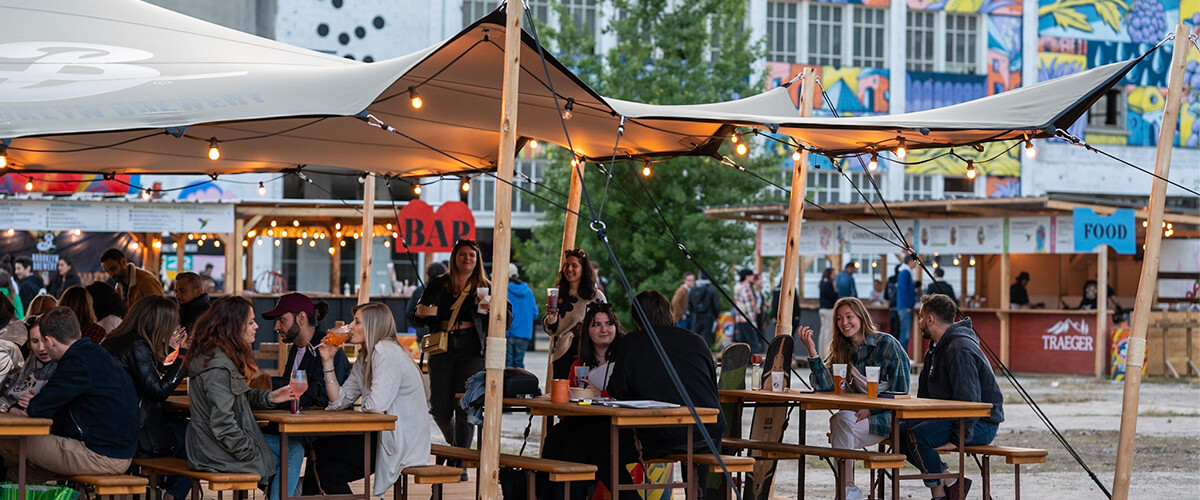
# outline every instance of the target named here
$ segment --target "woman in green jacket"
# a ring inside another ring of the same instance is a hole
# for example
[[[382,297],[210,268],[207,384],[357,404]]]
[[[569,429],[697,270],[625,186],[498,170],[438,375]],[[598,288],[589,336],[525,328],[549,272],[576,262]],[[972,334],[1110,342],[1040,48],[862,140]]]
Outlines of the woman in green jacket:
[[[246,382],[257,369],[251,347],[257,327],[251,304],[241,296],[230,296],[214,301],[209,311],[198,320],[193,336],[189,366],[189,394],[191,419],[186,442],[189,467],[198,471],[252,473],[261,476],[259,487],[268,492],[268,499],[279,499],[279,482],[276,459],[279,455],[279,435],[264,436],[257,426],[252,409],[271,409],[277,404],[297,399],[287,387],[272,391],[250,388]],[[289,450],[289,491],[294,491],[301,465],[303,446],[291,446]]]

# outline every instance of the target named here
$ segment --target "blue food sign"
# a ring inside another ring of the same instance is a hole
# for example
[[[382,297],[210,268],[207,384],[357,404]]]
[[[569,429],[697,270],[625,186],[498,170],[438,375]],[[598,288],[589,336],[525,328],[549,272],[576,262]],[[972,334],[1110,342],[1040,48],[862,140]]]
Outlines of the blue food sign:
[[[1090,208],[1074,208],[1074,240],[1076,252],[1092,252],[1098,245],[1107,244],[1116,250],[1118,254],[1136,254],[1136,244],[1135,214],[1133,209],[1120,209],[1107,216],[1098,214]]]

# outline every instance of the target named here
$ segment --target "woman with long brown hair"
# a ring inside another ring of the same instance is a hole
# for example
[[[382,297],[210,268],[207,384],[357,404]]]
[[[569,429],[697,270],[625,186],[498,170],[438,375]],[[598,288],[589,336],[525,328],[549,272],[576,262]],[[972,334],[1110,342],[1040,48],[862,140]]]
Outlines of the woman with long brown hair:
[[[97,322],[94,311],[92,298],[88,291],[80,286],[71,286],[64,291],[57,305],[69,308],[75,315],[80,325],[82,336],[87,337],[97,344],[101,344],[107,333]]]
[[[884,392],[907,393],[909,386],[909,360],[905,351],[896,338],[891,335],[877,331],[866,308],[857,297],[845,297],[835,301],[832,337],[829,344],[829,356],[822,362],[814,342],[812,329],[806,326],[799,328],[798,336],[809,352],[810,380],[814,389],[820,391],[833,391],[831,371],[834,364],[846,364],[845,392],[866,393],[866,367],[879,367],[880,375],[878,390]],[[884,410],[845,410],[835,413],[830,420],[832,448],[856,449],[879,443],[890,434],[892,413]],[[848,460],[841,472],[847,478],[846,499],[865,498],[854,482],[853,462]]]
[[[198,319],[191,344],[192,351],[188,365],[189,379],[189,396],[191,420],[188,428],[186,444],[189,467],[198,471],[252,473],[261,476],[259,487],[269,492],[268,499],[279,499],[279,479],[276,458],[279,454],[279,436],[264,436],[257,425],[251,409],[269,409],[297,398],[287,386],[273,391],[249,388],[247,381],[257,369],[252,351],[257,325],[250,302],[239,296],[228,296],[214,301],[210,310]],[[303,446],[289,447],[289,467],[288,490],[294,492],[303,456]]]
[[[414,325],[429,327],[431,332],[448,332],[447,351],[429,356],[428,367],[430,382],[430,412],[448,444],[470,448],[473,435],[466,413],[457,403],[456,394],[465,392],[466,381],[474,374],[484,369],[484,351],[487,315],[491,307],[486,303],[480,303],[476,288],[490,288],[491,284],[484,272],[479,246],[474,240],[458,240],[451,251],[450,270],[428,282],[415,310]]]
[[[580,336],[578,358],[570,367],[568,379],[572,387],[584,387],[595,389],[600,397],[607,397],[606,386],[612,371],[613,364],[623,331],[610,303],[592,303],[587,306],[583,321],[586,333]]]
[[[549,309],[543,321],[543,330],[551,336],[551,358],[553,377],[557,379],[568,379],[570,368],[576,360],[582,329],[583,317],[589,304],[607,302],[605,295],[598,287],[594,273],[586,252],[580,248],[566,250],[556,284],[559,294],[556,309]]]

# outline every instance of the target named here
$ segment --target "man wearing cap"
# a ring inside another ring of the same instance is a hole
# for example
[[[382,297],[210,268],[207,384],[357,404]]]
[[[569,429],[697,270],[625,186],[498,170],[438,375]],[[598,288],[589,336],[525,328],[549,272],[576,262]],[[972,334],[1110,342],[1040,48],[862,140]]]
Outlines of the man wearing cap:
[[[282,296],[272,310],[262,314],[263,319],[274,320],[274,329],[281,342],[290,344],[288,358],[281,377],[272,379],[272,386],[277,389],[288,384],[294,370],[304,370],[309,381],[307,390],[299,398],[299,406],[325,408],[330,402],[325,390],[325,380],[328,375],[335,375],[339,384],[345,383],[350,371],[350,364],[343,350],[339,349],[335,352],[334,367],[331,373],[325,373],[323,361],[315,346],[319,344],[326,333],[317,329],[317,324],[328,313],[328,304],[324,302],[314,303],[305,295],[298,293],[290,293]]]

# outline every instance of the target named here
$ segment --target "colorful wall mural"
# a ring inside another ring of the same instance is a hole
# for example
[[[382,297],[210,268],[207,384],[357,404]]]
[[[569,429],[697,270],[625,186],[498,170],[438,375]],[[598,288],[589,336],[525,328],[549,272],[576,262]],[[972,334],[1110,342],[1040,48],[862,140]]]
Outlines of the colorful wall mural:
[[[813,66],[831,102],[840,115],[859,116],[888,113],[890,96],[889,91],[890,78],[888,70],[875,68],[836,68],[832,66]],[[789,81],[810,65],[778,62],[767,62],[767,90],[778,87]],[[829,105],[819,96],[814,105],[814,116],[831,116]],[[798,108],[798,100],[800,85],[796,84],[788,89],[794,103]]]
[[[116,194],[120,195],[131,194],[137,191],[129,185],[140,185],[141,175],[117,175],[111,180],[105,180],[93,174],[70,174],[48,173],[27,177],[16,175],[5,175],[0,178],[0,193],[7,194],[23,194],[29,192],[35,192],[62,195],[77,193]],[[26,190],[26,182],[32,179],[33,190]]]

